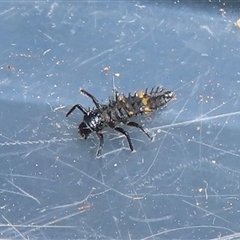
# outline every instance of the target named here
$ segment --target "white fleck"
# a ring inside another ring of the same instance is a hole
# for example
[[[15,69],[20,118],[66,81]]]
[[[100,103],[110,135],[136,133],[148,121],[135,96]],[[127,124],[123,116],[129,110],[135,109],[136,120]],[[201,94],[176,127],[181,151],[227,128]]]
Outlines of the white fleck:
[[[52,50],[50,49],[46,49],[48,50],[44,51],[43,56]]]

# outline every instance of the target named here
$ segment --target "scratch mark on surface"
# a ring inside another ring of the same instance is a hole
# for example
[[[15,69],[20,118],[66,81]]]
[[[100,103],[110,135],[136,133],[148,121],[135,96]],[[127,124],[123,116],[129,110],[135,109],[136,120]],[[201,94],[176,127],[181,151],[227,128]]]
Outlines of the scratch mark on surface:
[[[20,191],[26,195],[24,196],[26,196],[34,200],[39,204],[41,204],[39,200],[35,197],[25,191],[19,187],[15,184],[8,180],[6,181],[8,182],[13,186],[15,187]]]

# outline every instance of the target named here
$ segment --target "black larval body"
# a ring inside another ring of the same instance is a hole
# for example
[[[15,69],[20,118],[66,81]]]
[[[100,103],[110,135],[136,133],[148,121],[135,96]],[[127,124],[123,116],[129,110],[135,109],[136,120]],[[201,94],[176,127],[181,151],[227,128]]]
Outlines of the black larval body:
[[[115,111],[116,116],[121,117],[121,115],[124,117],[128,117],[140,115],[145,114],[162,107],[166,105],[174,96],[173,92],[159,87],[158,86],[155,90],[154,87],[152,90],[148,92],[148,90],[138,92],[132,95],[130,93],[127,97],[124,95],[116,95],[116,99],[113,101],[110,100],[109,103],[108,108]]]
[[[109,104],[100,104],[96,98],[85,90],[81,90],[81,92],[91,98],[96,107],[96,108],[91,110],[87,110],[79,104],[73,106],[69,111],[66,116],[70,114],[77,108],[84,113],[83,121],[79,126],[79,133],[86,139],[92,131],[96,132],[100,142],[99,148],[97,152],[97,156],[100,156],[103,145],[103,136],[101,132],[105,127],[109,127],[125,135],[128,141],[131,151],[135,150],[134,149],[130,137],[127,131],[118,126],[118,123],[121,123],[138,128],[144,132],[150,139],[151,137],[147,130],[139,124],[130,120],[131,117],[139,115],[146,114],[164,106],[176,95],[171,91],[159,87],[155,88],[152,88],[151,91],[146,90],[137,92],[133,95],[129,94],[127,97],[116,92],[114,99],[109,99]]]

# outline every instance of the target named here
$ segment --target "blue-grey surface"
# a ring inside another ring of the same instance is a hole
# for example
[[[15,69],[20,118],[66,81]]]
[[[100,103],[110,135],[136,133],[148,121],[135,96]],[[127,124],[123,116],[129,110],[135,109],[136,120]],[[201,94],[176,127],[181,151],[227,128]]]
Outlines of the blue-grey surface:
[[[171,239],[233,239],[240,236],[239,200],[240,190],[239,92],[240,88],[240,29],[234,23],[239,17],[232,7],[226,8],[207,3],[204,8],[175,4],[166,5],[153,2],[90,2],[8,2],[0,3],[1,36],[0,55],[1,74],[0,83],[0,237],[15,239]],[[104,103],[112,93],[114,75],[118,91],[125,93],[160,85],[173,90],[178,97],[165,108],[145,118],[135,119],[150,129],[156,140],[152,142],[136,129],[126,128],[130,133],[137,153],[131,154],[125,138],[108,129],[104,132],[105,142],[102,159],[94,158],[99,141],[93,133],[87,141],[78,136],[77,126],[82,119],[82,114],[76,111],[66,119],[65,114],[73,104],[80,103],[88,108],[93,106],[91,100],[79,93],[80,88],[87,90]]]

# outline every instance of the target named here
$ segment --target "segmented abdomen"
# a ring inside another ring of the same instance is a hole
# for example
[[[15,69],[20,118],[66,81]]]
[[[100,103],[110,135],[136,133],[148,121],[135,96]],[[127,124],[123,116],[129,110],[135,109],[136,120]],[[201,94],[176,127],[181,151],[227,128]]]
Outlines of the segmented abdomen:
[[[112,109],[111,116],[111,117],[116,118],[119,120],[122,118],[126,118],[128,117],[135,116],[148,113],[165,105],[173,98],[174,98],[174,94],[172,91],[158,87],[154,89],[154,88],[150,91],[149,92],[147,88],[145,91],[140,91],[136,93],[133,95],[129,94],[127,97],[124,95],[117,95],[117,99],[113,101],[110,101],[110,108]]]

